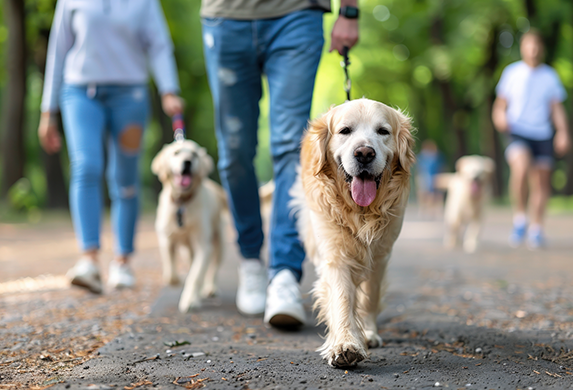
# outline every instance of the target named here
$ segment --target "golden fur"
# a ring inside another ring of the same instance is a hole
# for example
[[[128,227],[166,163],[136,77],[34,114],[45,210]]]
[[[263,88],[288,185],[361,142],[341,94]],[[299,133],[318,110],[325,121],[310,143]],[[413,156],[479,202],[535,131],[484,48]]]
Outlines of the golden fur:
[[[381,301],[384,294],[384,275],[393,245],[399,234],[409,191],[410,169],[414,161],[413,144],[410,119],[404,114],[381,103],[365,99],[358,99],[333,108],[321,117],[311,122],[302,142],[300,180],[292,189],[293,205],[298,212],[298,221],[300,232],[307,254],[316,266],[319,276],[313,291],[319,320],[327,325],[328,331],[325,343],[320,350],[329,364],[336,366],[351,366],[366,358],[367,345],[374,347],[382,345],[377,331],[376,318],[382,309]],[[378,121],[384,121],[391,129],[390,135],[381,142],[388,150],[386,161],[374,201],[367,207],[360,206],[353,201],[341,164],[334,160],[331,144],[341,122],[349,122],[365,128],[378,126]]]

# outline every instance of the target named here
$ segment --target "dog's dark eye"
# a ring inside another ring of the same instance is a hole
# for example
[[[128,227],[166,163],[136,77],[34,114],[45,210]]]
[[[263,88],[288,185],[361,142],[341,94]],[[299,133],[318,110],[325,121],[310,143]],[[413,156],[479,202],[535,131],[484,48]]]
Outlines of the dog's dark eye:
[[[178,155],[179,154],[181,150],[176,150],[174,153],[174,155]]]
[[[389,135],[390,133],[390,131],[385,127],[380,127],[379,129],[378,127],[377,133],[380,135]]]
[[[346,135],[351,134],[352,130],[352,129],[348,127],[346,127],[342,128],[339,132],[339,134],[341,134]]]

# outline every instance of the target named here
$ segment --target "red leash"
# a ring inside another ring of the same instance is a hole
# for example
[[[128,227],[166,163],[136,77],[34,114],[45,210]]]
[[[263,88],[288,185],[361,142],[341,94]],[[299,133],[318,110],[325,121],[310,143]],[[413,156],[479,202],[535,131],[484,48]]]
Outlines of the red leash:
[[[185,138],[185,124],[183,118],[183,114],[175,114],[172,118],[172,127],[174,134],[174,140],[180,142],[184,140]]]

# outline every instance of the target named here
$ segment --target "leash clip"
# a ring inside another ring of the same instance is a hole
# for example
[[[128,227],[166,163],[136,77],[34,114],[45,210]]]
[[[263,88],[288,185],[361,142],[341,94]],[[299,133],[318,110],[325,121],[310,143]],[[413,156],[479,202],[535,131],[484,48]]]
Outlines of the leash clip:
[[[174,134],[174,139],[176,142],[180,142],[184,141],[185,137],[185,125],[183,119],[183,115],[181,114],[175,114],[172,118],[172,126]]]

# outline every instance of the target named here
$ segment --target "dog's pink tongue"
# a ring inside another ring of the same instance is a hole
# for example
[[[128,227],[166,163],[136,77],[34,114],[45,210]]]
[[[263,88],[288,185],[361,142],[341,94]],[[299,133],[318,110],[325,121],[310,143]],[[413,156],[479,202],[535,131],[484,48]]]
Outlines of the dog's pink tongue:
[[[178,177],[179,185],[183,187],[188,187],[191,183],[191,176],[189,175],[182,175]]]
[[[365,207],[369,206],[374,200],[376,196],[376,182],[371,179],[363,179],[359,177],[354,177],[351,184],[351,193],[352,197],[356,204],[360,206]]]
[[[476,196],[480,195],[481,187],[479,183],[475,181],[472,181],[471,186],[471,195],[475,197]]]

